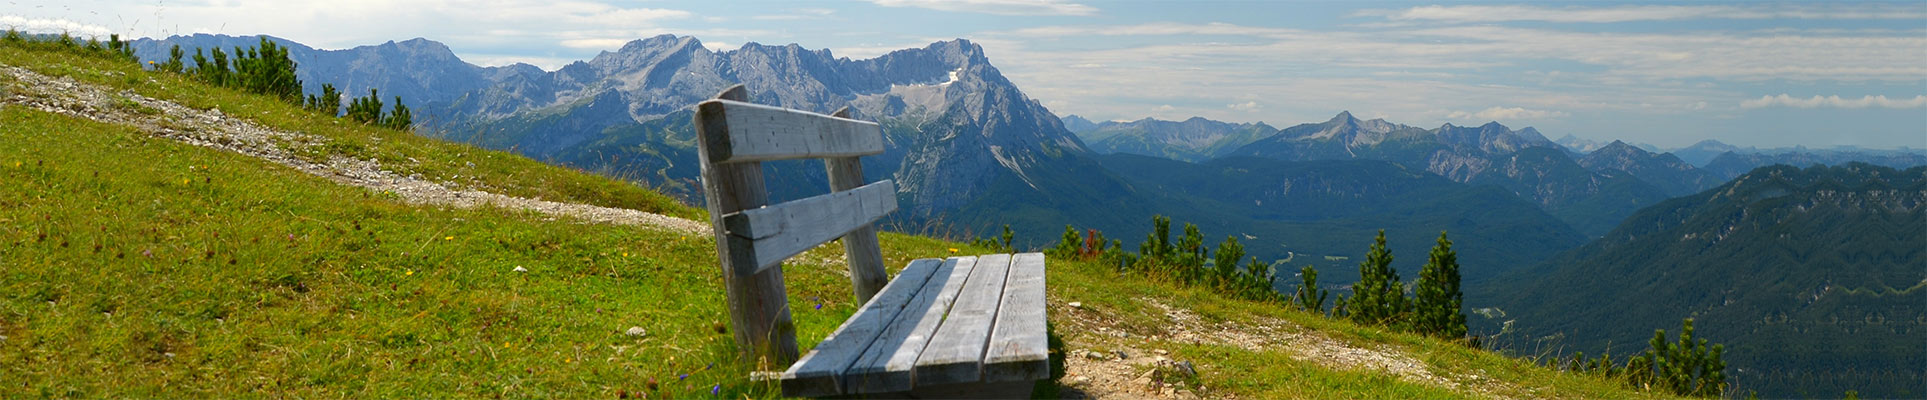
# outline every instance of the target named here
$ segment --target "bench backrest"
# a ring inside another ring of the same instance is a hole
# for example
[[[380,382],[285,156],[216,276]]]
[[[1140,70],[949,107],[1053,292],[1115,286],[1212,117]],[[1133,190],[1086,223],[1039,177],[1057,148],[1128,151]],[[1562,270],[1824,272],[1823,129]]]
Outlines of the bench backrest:
[[[779,265],[784,259],[842,237],[858,304],[866,302],[888,282],[872,222],[896,210],[896,189],[890,179],[864,185],[859,157],[884,152],[884,143],[878,123],[849,119],[848,107],[828,115],[749,103],[745,87],[736,85],[720,93],[717,98],[699,103],[694,117],[706,199],[729,300],[733,330],[740,348],[750,357],[770,365],[786,364],[798,358],[794,327],[790,318]],[[760,161],[803,158],[824,158],[832,193],[769,206]]]

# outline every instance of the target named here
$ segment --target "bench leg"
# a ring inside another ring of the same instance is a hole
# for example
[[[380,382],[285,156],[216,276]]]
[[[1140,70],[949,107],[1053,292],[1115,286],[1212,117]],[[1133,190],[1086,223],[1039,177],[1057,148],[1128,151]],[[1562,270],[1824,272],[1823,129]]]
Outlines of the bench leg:
[[[776,267],[748,276],[737,275],[725,268],[726,292],[731,318],[731,329],[748,362],[757,363],[758,370],[769,370],[788,365],[800,357],[795,335],[796,329],[791,319],[782,276],[782,268]]]

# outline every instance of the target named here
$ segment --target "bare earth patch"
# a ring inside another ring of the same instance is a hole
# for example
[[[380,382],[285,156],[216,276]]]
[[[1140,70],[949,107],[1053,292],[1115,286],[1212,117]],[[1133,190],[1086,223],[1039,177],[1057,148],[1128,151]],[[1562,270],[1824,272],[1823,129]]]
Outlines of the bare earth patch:
[[[308,134],[275,130],[223,114],[220,109],[200,110],[167,101],[145,97],[131,91],[113,92],[111,88],[75,81],[68,77],[54,78],[22,68],[0,65],[0,73],[13,79],[4,83],[8,88],[0,104],[15,104],[43,111],[132,127],[152,135],[200,146],[226,150],[258,158],[341,183],[394,194],[409,203],[470,208],[485,205],[538,212],[546,215],[576,218],[585,222],[643,226],[666,230],[708,235],[709,226],[705,223],[635,210],[540,200],[474,190],[456,189],[454,183],[430,181],[418,175],[404,176],[385,169],[376,161],[332,155],[325,163],[316,163],[294,156],[290,150],[326,145],[328,138]]]

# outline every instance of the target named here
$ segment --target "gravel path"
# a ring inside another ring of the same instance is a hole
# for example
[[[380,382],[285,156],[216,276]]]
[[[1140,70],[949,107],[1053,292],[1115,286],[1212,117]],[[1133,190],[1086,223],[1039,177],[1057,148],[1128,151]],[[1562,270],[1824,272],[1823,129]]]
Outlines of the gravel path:
[[[475,190],[454,189],[452,185],[428,180],[418,176],[403,176],[384,169],[377,161],[334,156],[324,163],[315,163],[295,156],[289,147],[302,148],[327,144],[328,138],[296,132],[279,131],[226,115],[220,109],[200,110],[163,100],[145,97],[131,91],[115,92],[108,87],[47,76],[22,68],[0,64],[0,74],[12,79],[1,81],[0,104],[9,104],[102,122],[130,126],[153,135],[200,146],[226,150],[266,160],[344,184],[393,193],[412,204],[439,205],[467,208],[486,205],[510,209],[525,209],[553,216],[566,216],[587,222],[642,226],[708,236],[710,227],[705,223],[635,210],[523,198]]]

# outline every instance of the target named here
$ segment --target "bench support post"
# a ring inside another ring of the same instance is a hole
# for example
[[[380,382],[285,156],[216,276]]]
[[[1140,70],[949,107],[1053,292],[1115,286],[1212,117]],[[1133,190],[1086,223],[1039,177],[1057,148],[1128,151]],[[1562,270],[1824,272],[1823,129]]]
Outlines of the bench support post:
[[[889,282],[880,253],[880,248],[874,224],[862,226],[846,235],[842,239],[855,296],[856,304],[865,304]],[[858,157],[825,158],[824,162],[832,192],[851,190],[864,185],[864,180],[861,165]],[[841,118],[850,118],[850,107],[843,107],[830,115]]]
[[[755,270],[755,264],[740,268],[743,263],[754,263],[754,255],[748,239],[730,235],[721,218],[729,213],[761,207],[769,202],[759,162],[711,164],[708,151],[699,152],[708,207],[725,285],[732,331],[744,358],[758,363],[758,371],[793,363],[799,356],[794,324],[790,315],[780,266],[745,275],[737,272]],[[728,138],[711,138],[712,127],[726,125],[721,121],[705,121],[700,112],[693,123],[703,147],[710,148],[713,141],[724,141]],[[722,91],[716,98],[747,102],[747,90],[740,84]]]

